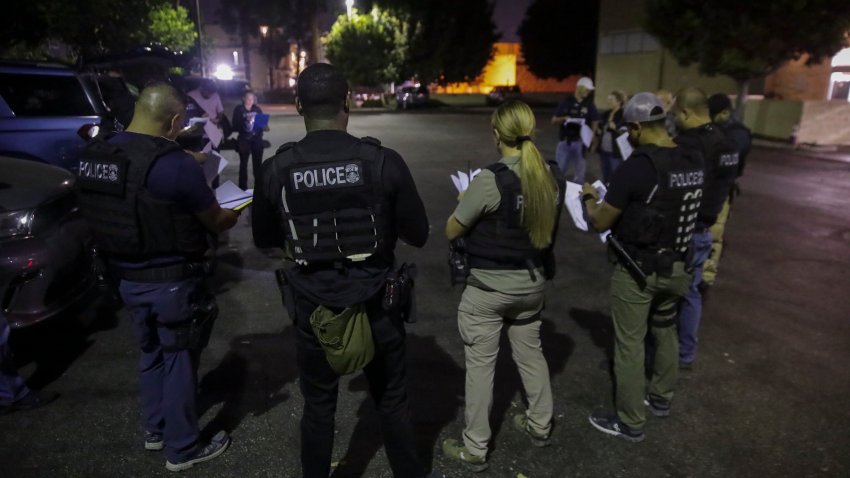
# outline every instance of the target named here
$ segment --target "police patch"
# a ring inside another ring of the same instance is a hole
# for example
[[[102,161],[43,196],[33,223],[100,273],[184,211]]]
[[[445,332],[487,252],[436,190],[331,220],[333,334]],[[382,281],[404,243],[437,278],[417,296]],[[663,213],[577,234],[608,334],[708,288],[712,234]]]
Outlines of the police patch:
[[[365,182],[361,173],[362,169],[362,162],[358,160],[340,162],[296,168],[290,169],[290,180],[292,187],[291,191],[296,193],[301,192],[311,192],[319,190],[332,189],[362,186]]]
[[[97,154],[99,155],[90,155],[80,159],[78,172],[79,184],[82,189],[119,196],[123,196],[126,179],[127,169],[127,162],[125,158],[116,156],[111,157]]]

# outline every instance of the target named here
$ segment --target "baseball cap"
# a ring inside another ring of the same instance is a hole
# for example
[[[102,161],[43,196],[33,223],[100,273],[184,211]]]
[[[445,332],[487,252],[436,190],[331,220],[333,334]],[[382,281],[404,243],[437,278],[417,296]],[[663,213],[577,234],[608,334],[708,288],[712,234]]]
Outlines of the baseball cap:
[[[623,118],[626,123],[638,123],[649,122],[664,119],[666,116],[662,102],[655,94],[647,92],[642,92],[634,95],[626,104],[624,108]]]
[[[584,87],[588,89],[589,90],[595,90],[594,85],[592,80],[588,77],[583,77],[578,80],[576,87]]]

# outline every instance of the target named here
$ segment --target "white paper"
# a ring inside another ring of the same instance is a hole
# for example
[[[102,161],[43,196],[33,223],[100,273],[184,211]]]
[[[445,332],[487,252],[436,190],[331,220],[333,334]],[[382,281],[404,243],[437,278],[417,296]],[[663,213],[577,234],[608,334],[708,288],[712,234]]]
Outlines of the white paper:
[[[253,198],[253,189],[243,191],[231,181],[228,180],[220,185],[215,191],[216,198],[222,208],[229,209],[236,208],[251,201]]]
[[[565,120],[564,125],[566,125],[570,123],[574,123],[580,125],[580,126],[585,124],[585,119],[583,118],[575,118],[569,117]]]
[[[202,165],[202,166],[207,183],[211,188],[213,182],[217,176],[219,176],[228,164],[228,162],[222,155],[215,151],[211,151],[207,153],[209,157]]]
[[[209,121],[204,124],[204,130],[211,143],[213,147],[217,147],[221,142],[223,138],[223,134],[221,130],[215,124]]]
[[[627,160],[634,150],[631,144],[628,139],[628,133],[624,133],[616,138],[616,142],[618,146],[622,156],[623,160]]]
[[[194,117],[189,119],[189,125],[190,127],[198,123],[202,124],[206,124],[210,118],[206,117]]]
[[[473,179],[481,172],[481,168],[475,170],[467,172],[457,171],[457,174],[451,174],[450,176],[453,183],[458,192],[463,192],[468,188],[471,181]]]
[[[582,124],[580,132],[581,140],[585,147],[589,148],[591,144],[593,137],[593,131],[590,127],[585,124]]]
[[[576,183],[570,182],[566,182],[565,201],[565,205],[575,225],[579,230],[588,231],[588,226],[583,214],[583,210],[580,195],[581,197],[582,186]]]
[[[581,199],[582,186],[576,183],[567,181],[566,185],[565,198],[565,205],[574,223],[579,230],[585,231],[589,231],[590,229],[584,215],[584,208]],[[592,185],[596,190],[599,195],[600,199],[597,203],[601,203],[608,190],[603,183],[597,180]],[[603,243],[607,242],[607,237],[612,233],[608,230],[598,234],[600,239]]]

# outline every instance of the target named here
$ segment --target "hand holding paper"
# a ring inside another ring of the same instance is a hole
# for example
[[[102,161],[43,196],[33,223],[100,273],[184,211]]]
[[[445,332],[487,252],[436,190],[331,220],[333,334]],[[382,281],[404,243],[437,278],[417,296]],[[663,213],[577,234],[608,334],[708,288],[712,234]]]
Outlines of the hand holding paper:
[[[472,170],[467,173],[459,171],[457,171],[457,175],[453,174],[450,175],[452,181],[455,187],[459,193],[466,191],[473,178],[481,172],[480,168],[473,171]]]
[[[249,189],[245,191],[242,190],[231,181],[226,181],[218,187],[215,191],[216,198],[222,208],[235,210],[237,211],[245,207],[253,201],[253,189]]]

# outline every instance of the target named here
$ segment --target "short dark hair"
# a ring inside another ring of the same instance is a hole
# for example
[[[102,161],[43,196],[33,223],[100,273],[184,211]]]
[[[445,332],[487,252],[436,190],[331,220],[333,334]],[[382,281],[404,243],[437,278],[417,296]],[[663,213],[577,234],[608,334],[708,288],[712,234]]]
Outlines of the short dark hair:
[[[709,113],[712,119],[719,113],[725,110],[732,110],[732,104],[730,99],[726,94],[717,93],[708,98],[708,103]]]
[[[316,63],[308,67],[298,76],[297,87],[297,96],[302,108],[303,116],[325,119],[333,118],[343,109],[349,90],[348,82],[334,66],[326,63]]]

